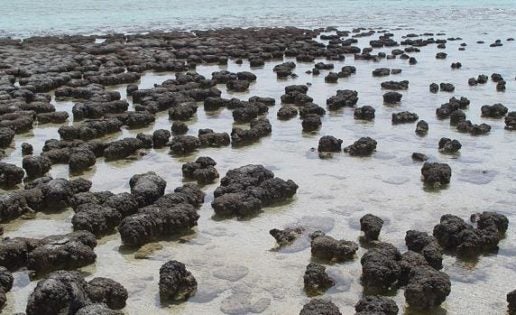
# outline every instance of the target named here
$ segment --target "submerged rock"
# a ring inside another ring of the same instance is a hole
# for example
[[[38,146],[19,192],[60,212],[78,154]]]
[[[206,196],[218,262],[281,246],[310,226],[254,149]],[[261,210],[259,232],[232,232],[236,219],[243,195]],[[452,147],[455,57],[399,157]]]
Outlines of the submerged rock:
[[[422,175],[424,183],[433,186],[437,186],[449,184],[452,173],[450,166],[448,164],[435,162],[431,163],[429,162],[425,162],[421,170]]]
[[[273,173],[261,165],[248,165],[228,171],[225,177],[221,179],[221,185],[215,191],[215,197],[212,206],[216,214],[226,216],[245,216],[253,214],[261,210],[262,206],[267,206],[290,199],[296,193],[298,186],[291,180],[284,181],[283,179],[275,178]]]
[[[395,302],[391,299],[386,297],[376,296],[365,296],[361,298],[355,306],[356,315],[371,315],[375,314],[382,315],[397,315],[399,310],[399,309]]]
[[[284,230],[276,229],[271,229],[269,232],[270,235],[273,236],[280,247],[285,246],[293,242],[302,235],[305,230],[304,228],[300,227],[296,227],[294,228],[285,228]]]
[[[444,153],[455,153],[459,151],[461,149],[462,145],[458,140],[454,139],[452,140],[448,138],[441,138],[439,142],[439,150]]]
[[[444,249],[451,250],[456,250],[458,254],[465,256],[477,256],[485,252],[493,251],[498,249],[498,244],[508,227],[508,219],[504,215],[492,212],[484,212],[478,216],[477,228],[474,228],[459,217],[449,214],[442,216],[439,224],[434,227],[433,234],[439,243]]]
[[[373,139],[369,137],[362,137],[351,145],[347,147],[344,148],[344,152],[348,153],[352,156],[368,156],[370,155],[376,150],[377,142]]]
[[[341,150],[341,146],[343,141],[332,136],[324,136],[320,138],[318,147],[318,151],[321,152],[340,152]]]
[[[339,309],[333,302],[321,299],[313,299],[303,306],[302,310],[300,311],[299,315],[342,315]]]
[[[364,287],[385,290],[395,285],[401,274],[401,266],[400,268],[401,255],[397,248],[390,244],[380,242],[377,243],[364,254],[361,259],[362,269],[362,275],[361,280]]]
[[[327,289],[335,285],[335,281],[326,273],[326,268],[322,265],[314,263],[307,264],[306,270],[304,276],[304,288],[308,295],[311,296],[323,294]]]
[[[443,272],[437,271],[430,267],[421,266],[413,268],[410,274],[408,283],[404,293],[406,301],[411,308],[421,310],[431,309],[436,307],[443,303],[451,291],[451,284],[449,276]]]
[[[380,218],[371,214],[365,214],[360,220],[361,231],[363,231],[366,239],[369,240],[377,240],[384,222],[381,218]]]
[[[311,235],[312,240],[311,243],[311,250],[312,256],[323,260],[340,262],[352,259],[358,249],[358,245],[354,242],[350,241],[333,239],[333,237],[324,235],[324,233],[320,232],[316,232]]]
[[[188,271],[183,263],[173,260],[171,260],[161,266],[159,273],[160,277],[159,282],[159,286],[160,298],[162,302],[169,301],[183,301],[194,295],[197,289],[197,282],[194,276]]]
[[[215,168],[216,162],[209,157],[199,157],[195,162],[191,162],[183,164],[182,169],[183,176],[188,179],[192,179],[196,180],[200,184],[207,184],[212,182],[216,180],[219,176],[218,172]]]

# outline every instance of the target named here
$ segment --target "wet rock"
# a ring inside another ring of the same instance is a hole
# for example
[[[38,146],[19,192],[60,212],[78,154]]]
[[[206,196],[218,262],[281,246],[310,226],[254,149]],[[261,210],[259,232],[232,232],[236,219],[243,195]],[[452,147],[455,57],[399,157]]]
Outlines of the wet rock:
[[[304,279],[304,288],[308,295],[311,296],[323,294],[326,290],[335,285],[335,281],[326,273],[326,268],[322,265],[314,263],[311,263],[307,265],[303,279]]]
[[[175,121],[172,123],[171,130],[174,135],[179,135],[186,134],[188,130],[188,126],[183,122],[177,121]]]
[[[513,290],[507,294],[506,298],[508,305],[509,314],[513,314],[516,313],[516,290]]]
[[[85,141],[94,139],[102,137],[108,134],[114,133],[120,131],[123,123],[119,119],[113,118],[107,119],[87,120],[76,126],[63,126],[58,129],[58,132],[63,140],[69,140],[80,139]]]
[[[13,129],[6,127],[0,127],[0,148],[4,148],[8,147],[11,143],[15,135],[15,131]]]
[[[409,230],[406,234],[405,239],[406,247],[411,251],[422,254],[425,259],[429,265],[438,270],[442,269],[442,259],[443,251],[438,243],[436,238],[426,233],[413,230]]]
[[[339,309],[333,302],[321,299],[313,299],[303,306],[302,310],[300,311],[299,315],[342,315]]]
[[[351,145],[347,147],[344,148],[344,152],[348,153],[352,156],[368,156],[370,155],[376,150],[377,142],[373,139],[369,137],[362,137]]]
[[[428,132],[429,128],[428,124],[425,120],[421,120],[417,122],[416,129],[415,131],[417,135],[422,136],[426,135]]]
[[[134,195],[140,207],[146,206],[151,204],[163,196],[166,186],[166,181],[159,176],[153,172],[148,172],[143,174],[139,174],[132,176],[129,183],[132,195]]]
[[[13,164],[5,163],[0,161],[0,186],[10,188],[15,186],[21,183],[25,173],[23,169]]]
[[[226,83],[226,88],[227,86],[228,91],[243,92],[247,91],[249,89],[250,83],[249,81],[245,80],[233,80]]]
[[[305,230],[304,228],[300,227],[296,227],[292,228],[285,228],[284,230],[276,229],[271,229],[269,232],[270,235],[274,237],[279,247],[285,246],[292,243],[293,242],[302,235]]]
[[[29,178],[35,178],[44,176],[50,169],[52,164],[50,160],[46,157],[42,156],[25,156],[22,161],[22,166],[26,173]]]
[[[412,155],[412,159],[416,161],[425,161],[429,159],[429,157],[422,153],[416,152],[415,151]]]
[[[401,255],[397,248],[390,244],[386,243],[378,242],[363,255],[361,259],[362,269],[362,275],[361,280],[364,287],[385,290],[395,285],[401,274],[401,266],[400,268]]]
[[[40,280],[36,287],[29,297],[26,309],[27,315],[42,315],[65,314],[74,314],[80,309],[90,303],[86,290],[87,283],[77,271],[58,271],[49,275],[47,279]]]
[[[391,90],[407,90],[409,86],[409,82],[408,80],[405,80],[401,81],[386,81],[381,83],[381,87],[384,89]]]
[[[63,111],[58,111],[60,112],[41,113],[37,114],[36,118],[39,124],[44,124],[48,123],[59,124],[63,123],[68,119],[69,115],[67,112]]]
[[[189,204],[176,202],[175,204],[169,205],[153,205],[142,208],[136,214],[128,216],[122,220],[118,228],[120,234],[124,245],[135,247],[165,237],[173,235],[177,235],[188,230],[197,224],[199,216],[193,206]]]
[[[412,113],[407,111],[402,112],[392,113],[392,123],[395,124],[411,123],[416,121],[420,118],[419,117],[416,113]]]
[[[33,148],[31,144],[27,143],[22,143],[21,147],[22,151],[22,155],[24,156],[28,155],[32,155],[33,153]]]
[[[179,155],[187,154],[193,152],[198,149],[201,145],[200,141],[197,137],[188,135],[182,135],[178,136],[174,136],[170,142],[170,149],[172,153]]]
[[[435,162],[431,163],[429,162],[425,162],[421,170],[422,177],[425,184],[432,186],[437,186],[449,184],[452,172],[450,167],[448,164]]]
[[[343,141],[332,136],[324,136],[320,138],[318,147],[318,151],[321,152],[341,152],[341,146]]]
[[[419,253],[409,250],[403,254],[400,263],[401,271],[400,276],[398,280],[398,285],[403,286],[407,285],[410,277],[411,272],[414,268],[422,266],[428,266],[426,259]]]
[[[190,103],[185,103],[174,107],[169,110],[169,119],[173,120],[186,121],[190,119],[197,111],[197,107],[196,103],[192,102]]]
[[[371,214],[365,214],[360,220],[361,231],[363,231],[367,240],[377,240],[384,222],[381,218],[378,217]]]
[[[168,142],[170,137],[171,137],[171,133],[167,130],[163,129],[159,129],[154,131],[152,137],[153,141],[153,147],[156,148],[161,148],[167,145]]]
[[[451,66],[452,69],[460,69],[462,66],[463,65],[459,62],[454,62],[456,63],[452,63]]]
[[[260,165],[247,165],[242,167],[228,171],[225,177],[221,179],[221,184],[215,191],[215,197],[212,206],[216,214],[226,216],[245,216],[253,214],[259,211],[262,207],[289,200],[296,193],[298,186],[291,180],[285,181],[279,178],[274,178],[274,174]]]
[[[384,103],[389,104],[395,104],[400,102],[402,98],[402,94],[397,92],[388,92],[383,95],[383,99]]]
[[[75,315],[121,315],[125,314],[121,311],[115,310],[113,310],[109,308],[104,304],[91,304],[84,307],[83,307],[76,312]]]
[[[110,207],[91,203],[80,204],[75,210],[76,214],[72,217],[72,224],[75,231],[81,230],[88,231],[97,236],[101,236],[112,232],[115,227],[118,226],[122,218],[122,216],[119,211]]]
[[[85,147],[80,147],[72,149],[69,159],[69,167],[71,172],[77,172],[85,170],[95,165],[96,161],[96,156],[94,152],[90,150],[87,146],[83,146]]]
[[[339,77],[337,73],[333,72],[329,72],[327,76],[325,76],[325,82],[328,83],[337,83]]]
[[[352,259],[358,249],[358,245],[355,242],[343,240],[337,240],[332,237],[324,235],[322,232],[318,233],[316,232],[311,235],[312,240],[311,243],[311,250],[312,256],[323,260],[340,262]]]
[[[136,139],[140,140],[142,144],[142,148],[145,149],[151,149],[153,146],[153,140],[152,135],[147,135],[143,133],[138,133],[136,137]]]
[[[278,110],[277,115],[278,119],[281,120],[288,120],[297,116],[298,112],[298,110],[293,106],[283,106]]]
[[[372,106],[366,105],[367,106],[359,107],[355,108],[354,115],[354,119],[361,120],[366,120],[370,121],[374,119],[375,117],[375,110]]]
[[[451,215],[445,215],[441,217],[440,223],[434,227],[434,234],[440,245],[449,250],[456,250],[460,255],[469,256],[476,256],[482,253],[497,250],[499,241],[505,232],[507,221],[506,217],[499,214],[484,212],[484,223],[479,224],[476,229],[464,222],[461,218]]]
[[[440,86],[440,91],[447,92],[453,92],[455,89],[454,85],[450,83],[440,83],[439,88]]]
[[[34,270],[38,273],[44,273],[62,269],[76,269],[90,264],[95,262],[96,256],[93,249],[97,244],[94,235],[86,231],[78,231],[63,235],[55,235],[44,238],[40,240],[40,244],[29,253],[27,259],[27,266],[30,270]]]
[[[361,298],[355,306],[356,315],[371,315],[375,314],[382,315],[398,315],[399,309],[395,302],[391,299],[386,297],[376,296],[365,296]]]
[[[275,66],[274,66],[273,70],[276,74],[278,78],[285,78],[291,75],[296,66],[297,65],[293,62],[284,62],[286,63],[279,64]]]
[[[182,169],[183,176],[188,179],[192,179],[196,180],[200,184],[206,184],[214,182],[220,176],[215,168],[216,162],[212,158],[208,157],[199,157],[195,162],[191,162],[183,164]]]
[[[503,118],[508,112],[508,108],[503,105],[504,104],[496,103],[498,104],[490,105],[485,105],[481,107],[481,112],[483,117],[498,118]]]
[[[224,132],[220,133],[216,133],[211,129],[199,129],[198,133],[198,137],[201,143],[201,147],[218,147],[225,146],[229,145],[231,141],[230,138],[229,134]]]
[[[466,120],[466,115],[462,110],[459,109],[452,111],[449,117],[450,117],[450,124],[452,125],[456,125],[460,122]]]
[[[374,70],[373,70],[372,74],[374,77],[383,76],[387,76],[391,74],[391,70],[387,68],[378,68]]]
[[[458,152],[461,149],[462,145],[458,140],[454,139],[453,140],[448,138],[441,138],[439,142],[439,151],[440,151],[444,153],[454,153]]]
[[[268,135],[272,132],[272,127],[268,119],[262,118],[253,119],[250,123],[250,129],[233,128],[231,134],[231,142],[233,146],[241,146],[250,144],[259,140],[259,139]]]
[[[461,132],[466,132],[476,136],[477,135],[483,135],[489,133],[491,129],[491,126],[487,124],[483,123],[478,125],[479,124],[474,124],[469,120],[463,120],[465,121],[460,121],[457,125],[457,130]]]
[[[260,109],[256,104],[258,103],[248,103],[243,106],[235,109],[232,114],[235,122],[242,123],[247,123],[256,118],[260,113]]]
[[[89,297],[93,303],[103,303],[107,305],[110,309],[121,309],[125,307],[128,296],[127,290],[119,283],[111,279],[101,277],[97,277],[88,282],[87,289],[87,293]]]
[[[431,83],[429,87],[430,92],[433,93],[437,93],[439,89],[439,85],[435,83]]]
[[[136,153],[137,150],[144,148],[144,143],[140,139],[134,138],[126,138],[114,141],[108,144],[104,151],[104,157],[109,161],[122,159],[127,157]]]
[[[341,108],[347,107],[351,107],[355,106],[358,100],[358,92],[354,90],[337,90],[336,95],[331,97],[327,99],[327,104],[329,109],[332,110],[337,110]]]
[[[134,84],[129,84],[126,89],[126,94],[129,95],[129,96],[133,94],[133,92],[137,91],[138,89],[138,85]]]
[[[305,103],[301,108],[299,112],[301,118],[303,118],[307,116],[308,115],[314,115],[323,116],[327,113],[326,112],[322,107],[316,104],[312,103]]]
[[[447,55],[447,53],[442,52],[438,52],[436,55],[436,59],[446,59]]]
[[[2,266],[0,266],[0,290],[4,292],[4,293],[10,291],[13,285],[14,278],[13,277],[12,273],[6,268]],[[0,302],[0,304],[0,309],[2,306]]]
[[[432,309],[442,304],[451,291],[451,284],[449,276],[443,272],[437,271],[430,267],[421,266],[413,268],[410,274],[408,283],[404,293],[406,301],[411,308],[421,310]]]
[[[171,260],[161,266],[159,273],[160,275],[159,285],[160,299],[163,301],[171,300],[172,301],[183,301],[194,295],[197,289],[197,282],[195,278],[186,268],[184,264],[174,260]]]
[[[505,129],[508,130],[516,130],[516,112],[509,112],[505,118]]]

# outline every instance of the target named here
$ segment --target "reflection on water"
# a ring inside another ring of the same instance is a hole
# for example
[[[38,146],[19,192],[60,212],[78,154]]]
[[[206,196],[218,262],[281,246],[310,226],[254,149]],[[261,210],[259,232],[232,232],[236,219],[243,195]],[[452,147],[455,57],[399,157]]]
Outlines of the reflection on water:
[[[436,47],[426,47],[417,55],[418,63],[415,67],[400,60],[384,60],[380,63],[355,61],[350,56],[343,62],[334,62],[337,69],[344,65],[356,65],[357,74],[333,84],[324,83],[324,73],[315,77],[304,73],[314,65],[299,63],[295,71],[299,78],[278,81],[271,68],[277,63],[267,63],[263,68],[250,69],[248,64],[221,66],[199,66],[197,71],[205,76],[222,69],[233,71],[251,70],[259,77],[247,93],[228,93],[222,85],[223,97],[272,96],[278,101],[285,85],[311,83],[308,94],[320,105],[338,89],[356,89],[359,93],[359,105],[371,105],[377,109],[375,122],[357,122],[349,108],[324,116],[322,129],[314,133],[302,133],[300,120],[278,121],[275,114],[281,105],[272,106],[268,115],[273,127],[273,133],[256,144],[241,148],[207,148],[186,157],[171,157],[167,149],[149,150],[145,154],[123,161],[109,162],[99,159],[94,167],[82,176],[93,181],[93,190],[129,191],[128,180],[134,174],[153,170],[167,180],[167,193],[182,184],[181,164],[201,156],[209,156],[216,160],[219,173],[224,174],[230,169],[249,163],[260,163],[274,170],[277,176],[294,180],[300,187],[293,201],[286,205],[270,208],[250,220],[215,220],[208,201],[199,211],[200,219],[194,232],[179,239],[159,242],[162,248],[148,254],[148,259],[134,259],[134,251],[121,251],[119,234],[103,237],[95,250],[98,256],[96,264],[81,269],[92,276],[106,276],[121,282],[129,291],[127,314],[203,314],[261,312],[265,314],[297,314],[307,299],[304,293],[302,275],[310,259],[309,240],[303,237],[290,247],[274,251],[276,241],[268,234],[269,229],[302,224],[311,229],[321,229],[338,238],[358,240],[360,234],[358,221],[363,214],[372,213],[380,216],[386,221],[380,238],[404,249],[405,230],[416,229],[430,232],[443,214],[452,213],[467,219],[474,212],[493,210],[506,214],[511,222],[507,238],[501,242],[499,254],[481,257],[475,263],[458,261],[452,256],[445,256],[444,269],[452,278],[452,293],[436,314],[484,314],[503,313],[505,309],[505,294],[514,289],[516,248],[515,180],[516,158],[514,154],[515,134],[504,130],[502,120],[485,120],[480,117],[480,106],[501,102],[515,111],[514,44],[504,41],[504,46],[496,49],[474,43],[479,39],[507,38],[508,34],[490,34],[480,37],[472,33],[458,34],[469,44],[466,51],[458,51],[459,42],[448,42],[447,60],[435,60]],[[197,278],[200,290],[189,302],[179,305],[160,305],[158,291],[158,269],[168,258],[182,261]],[[362,294],[360,262],[358,258],[349,263],[331,265],[328,270],[338,284],[326,294],[340,307],[343,314],[353,314],[353,306]],[[468,97],[472,102],[465,114],[474,122],[488,122],[494,128],[488,136],[475,137],[457,132],[445,121],[437,120],[434,109],[454,95]],[[38,214],[32,220],[19,220],[4,227],[6,236],[38,237],[72,231],[71,210],[58,214]],[[378,141],[377,152],[370,158],[353,158],[343,154],[334,154],[333,158],[321,160],[309,149],[317,146],[319,137],[327,134],[341,138],[346,146],[362,136],[370,136]],[[425,191],[420,180],[420,165],[409,158],[414,151],[426,153],[431,159],[449,163],[454,171],[449,188],[438,191]],[[38,154],[46,139],[59,138],[56,125],[47,125],[15,138],[15,147],[3,161],[21,165],[21,142],[30,142]],[[195,118],[189,122],[189,134],[196,135],[199,127],[230,132],[233,124],[231,112],[225,109],[215,113],[206,113],[201,104]],[[27,297],[35,286],[24,272],[17,272],[14,289],[8,294],[7,313],[24,311]],[[410,89],[402,91],[403,99],[399,106],[389,107],[382,105],[381,81],[390,80],[410,80]],[[431,126],[426,138],[414,135],[415,124],[391,125],[391,113],[404,110],[414,111]],[[467,84],[468,77],[498,72],[508,79],[506,93],[496,92],[493,82],[471,88]],[[160,113],[152,127],[135,130],[125,130],[104,139],[113,140],[171,126],[167,113]],[[437,149],[438,140],[444,136],[459,140],[464,145],[459,156],[441,155]],[[370,71],[379,66],[400,68],[404,71],[396,77],[373,78]],[[428,93],[430,82],[452,82],[456,88],[456,93]],[[142,77],[140,87],[150,87],[175,75],[149,73]],[[55,177],[69,177],[67,165],[54,165],[50,173]],[[56,109],[70,112],[74,102],[56,102]],[[459,61],[464,65],[460,71],[450,71],[450,62]],[[403,291],[399,290],[394,298],[400,307],[404,305]],[[217,184],[205,186],[209,201]],[[125,97],[125,85],[116,87]],[[359,45],[365,45],[371,38],[362,38]],[[366,251],[361,247],[358,257]]]

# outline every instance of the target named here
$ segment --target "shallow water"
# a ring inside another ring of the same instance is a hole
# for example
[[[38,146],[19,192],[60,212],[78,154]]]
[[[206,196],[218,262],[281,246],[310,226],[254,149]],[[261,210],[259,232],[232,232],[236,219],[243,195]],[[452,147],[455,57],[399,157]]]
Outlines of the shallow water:
[[[452,292],[440,309],[431,314],[504,314],[506,307],[505,294],[513,289],[516,276],[516,212],[516,178],[515,133],[504,130],[503,120],[480,118],[480,106],[501,102],[515,111],[516,90],[514,60],[514,42],[504,42],[504,47],[488,48],[488,42],[512,35],[509,28],[479,36],[473,33],[449,32],[447,36],[461,36],[468,45],[465,51],[457,51],[461,41],[447,43],[447,60],[435,60],[435,53],[439,51],[435,46],[423,47],[415,67],[402,60],[383,60],[379,63],[355,61],[350,56],[343,62],[334,62],[336,70],[345,65],[356,65],[357,74],[333,84],[324,83],[325,70],[317,78],[305,73],[313,64],[297,63],[297,79],[277,80],[271,68],[280,61],[269,63],[258,69],[232,63],[227,66],[198,66],[197,71],[209,78],[214,70],[228,69],[232,72],[250,70],[259,77],[247,93],[228,93],[223,85],[218,86],[226,97],[272,96],[278,101],[285,85],[311,83],[308,94],[321,106],[338,89],[356,89],[360,95],[357,106],[371,105],[377,109],[375,122],[354,121],[351,109],[328,113],[323,119],[323,129],[314,133],[302,133],[300,120],[280,121],[275,118],[279,104],[269,109],[268,117],[272,124],[272,135],[249,147],[203,149],[190,156],[178,158],[168,155],[168,149],[148,150],[145,155],[117,162],[104,162],[102,158],[84,177],[93,181],[92,191],[109,190],[116,192],[129,191],[128,180],[134,174],[153,170],[167,181],[167,193],[182,184],[181,164],[201,156],[210,156],[218,163],[217,168],[222,176],[230,169],[251,163],[263,164],[281,178],[294,180],[300,187],[293,201],[285,205],[265,209],[259,216],[244,220],[214,220],[210,204],[216,184],[205,186],[206,202],[199,211],[200,219],[192,234],[177,239],[159,242],[164,247],[146,259],[134,259],[134,253],[120,249],[120,236],[116,234],[101,239],[95,250],[98,256],[96,264],[81,269],[92,277],[106,276],[122,283],[130,292],[126,314],[244,314],[250,312],[268,314],[297,314],[308,299],[303,291],[303,273],[310,260],[309,242],[303,238],[291,247],[275,252],[275,241],[267,231],[301,222],[313,229],[322,229],[334,237],[357,241],[360,235],[359,218],[369,212],[386,220],[380,238],[404,250],[405,231],[415,229],[431,232],[441,215],[451,213],[467,219],[473,213],[489,210],[505,214],[511,221],[506,239],[501,242],[498,254],[479,257],[477,262],[465,262],[446,255],[443,270],[452,278]],[[197,279],[199,292],[187,302],[179,305],[160,305],[158,293],[159,267],[170,258],[184,262]],[[356,260],[331,266],[328,271],[338,283],[326,293],[340,308],[343,314],[353,314],[353,306],[362,294],[360,261]],[[472,102],[465,114],[475,123],[488,122],[493,128],[489,135],[476,137],[456,132],[447,120],[440,121],[435,116],[435,108],[453,96],[467,96]],[[39,237],[70,232],[73,211],[47,215],[39,213],[33,220],[19,220],[4,226],[6,236]],[[353,158],[343,153],[322,161],[310,148],[316,147],[321,135],[332,135],[343,139],[346,146],[364,135],[378,140],[377,152],[371,158]],[[452,181],[447,188],[439,191],[425,191],[420,179],[421,164],[411,161],[411,152],[423,152],[434,160],[449,163],[453,171]],[[21,165],[21,142],[34,144],[35,153],[39,153],[46,139],[59,138],[56,125],[49,125],[15,137],[15,147],[3,161]],[[230,110],[206,113],[201,104],[195,118],[188,122],[189,134],[196,135],[199,127],[230,132],[234,122]],[[7,314],[24,311],[27,297],[36,285],[22,272],[17,272],[15,286],[8,296]],[[395,107],[382,105],[381,81],[410,80],[410,88],[404,92],[401,104]],[[431,126],[426,138],[414,135],[415,124],[391,125],[391,113],[404,110],[414,111]],[[497,92],[493,82],[473,87],[468,87],[467,78],[498,71],[507,81],[507,92]],[[110,140],[172,126],[166,112],[158,114],[152,127],[135,130],[126,130],[105,139]],[[463,144],[460,155],[444,155],[438,152],[437,143],[442,136],[457,139]],[[455,93],[428,93],[430,82],[452,82],[456,88]],[[142,79],[141,89],[163,81],[175,75],[147,73]],[[371,77],[371,71],[378,67],[403,68],[402,74],[379,78]],[[67,165],[54,165],[49,173],[54,177],[69,177]],[[71,111],[73,102],[54,102],[57,109]],[[399,290],[394,298],[402,310],[404,303],[403,290]],[[450,63],[457,61],[464,65],[461,70],[450,70]],[[362,47],[372,38],[362,38],[357,45]],[[474,44],[477,39],[486,40],[486,45]],[[112,88],[125,92],[125,85]],[[357,258],[366,250],[360,248]],[[404,314],[415,314],[408,309]]]

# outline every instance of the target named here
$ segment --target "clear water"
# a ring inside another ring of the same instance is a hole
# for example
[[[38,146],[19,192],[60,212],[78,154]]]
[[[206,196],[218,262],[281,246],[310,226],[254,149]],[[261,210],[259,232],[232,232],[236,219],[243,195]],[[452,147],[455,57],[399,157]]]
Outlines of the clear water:
[[[320,26],[335,25],[345,27],[371,25],[388,27],[403,26],[424,31],[446,31],[448,36],[461,36],[468,45],[465,51],[457,51],[460,41],[447,43],[448,60],[435,60],[436,47],[426,47],[416,56],[419,62],[413,67],[399,60],[383,60],[380,64],[350,59],[334,63],[337,69],[344,65],[356,65],[357,74],[334,84],[324,83],[324,75],[313,77],[304,73],[313,65],[298,63],[298,79],[277,80],[272,70],[276,62],[252,70],[258,77],[248,93],[228,93],[222,85],[223,97],[233,96],[245,99],[253,95],[280,97],[286,85],[312,83],[308,93],[320,105],[338,89],[356,89],[359,93],[359,105],[372,105],[377,109],[375,122],[354,121],[351,109],[326,114],[321,131],[310,134],[302,133],[300,120],[296,118],[286,122],[275,120],[279,104],[270,109],[268,116],[273,126],[273,133],[254,145],[242,148],[204,149],[188,157],[178,158],[170,156],[167,149],[148,150],[146,155],[115,162],[98,161],[95,167],[83,176],[93,181],[93,190],[129,191],[128,180],[134,174],[153,170],[168,180],[167,193],[182,184],[181,164],[201,156],[210,156],[217,161],[219,173],[223,175],[230,169],[249,163],[262,163],[280,177],[293,179],[300,187],[294,200],[289,204],[272,208],[249,220],[213,220],[210,204],[216,184],[206,186],[207,201],[199,211],[200,221],[193,233],[179,239],[159,242],[164,247],[144,260],[134,259],[134,252],[121,251],[119,234],[102,238],[95,250],[98,256],[96,264],[81,269],[92,277],[105,276],[121,282],[130,292],[126,314],[245,314],[250,307],[263,314],[297,314],[308,299],[303,292],[302,274],[310,260],[309,244],[302,241],[283,251],[273,251],[275,240],[267,234],[271,228],[282,227],[298,222],[327,231],[334,237],[355,240],[359,238],[359,218],[368,212],[379,215],[386,221],[381,236],[382,240],[393,243],[403,251],[405,231],[415,229],[430,232],[443,214],[452,213],[467,219],[472,213],[489,210],[501,212],[510,218],[509,230],[496,255],[483,256],[474,262],[467,262],[445,255],[444,270],[452,278],[452,292],[441,308],[429,314],[506,314],[505,293],[515,289],[516,269],[516,158],[515,153],[516,133],[503,130],[503,121],[480,118],[480,107],[485,104],[502,103],[516,111],[515,44],[504,40],[504,46],[496,48],[475,44],[476,40],[492,41],[516,35],[515,6],[511,1],[484,3],[477,1],[285,1],[235,2],[189,1],[189,8],[178,2],[160,0],[149,3],[122,1],[83,1],[71,4],[67,1],[9,1],[0,5],[0,30],[6,34],[20,36],[51,33],[91,33],[111,31],[135,31],[176,27],[195,28],[266,25]],[[164,306],[160,304],[158,294],[158,268],[169,259],[183,261],[198,280],[199,292],[185,304]],[[328,267],[337,284],[325,294],[339,306],[343,314],[353,314],[353,306],[362,294],[360,261],[352,261]],[[458,133],[445,121],[436,120],[434,109],[452,96],[467,96],[472,102],[466,114],[474,123],[486,122],[492,125],[491,135],[478,137]],[[72,231],[71,218],[74,213],[70,210],[59,214],[39,214],[33,220],[18,220],[4,226],[6,236],[40,237]],[[309,149],[317,146],[319,137],[328,134],[343,139],[346,146],[362,136],[371,136],[378,141],[378,151],[371,158],[354,158],[339,153],[329,160],[321,160]],[[433,159],[448,162],[454,171],[449,188],[436,192],[424,191],[420,178],[421,164],[413,162],[409,156],[415,151],[426,153]],[[21,142],[30,142],[38,154],[46,139],[58,138],[58,125],[44,125],[15,138],[14,147],[3,161],[21,165]],[[230,132],[233,122],[230,110],[207,114],[200,105],[196,118],[188,123],[193,136],[200,127]],[[24,311],[27,297],[37,283],[28,281],[26,273],[17,271],[14,289],[8,295],[6,314]],[[389,107],[382,105],[381,81],[390,80],[410,80],[410,87],[399,106]],[[413,124],[391,126],[390,113],[403,110],[414,111],[431,125],[427,138],[416,137]],[[499,72],[508,80],[506,93],[496,92],[493,82],[471,88],[467,84],[468,77]],[[111,140],[163,128],[169,129],[171,124],[166,113],[159,113],[153,126],[137,130],[126,130],[105,139]],[[437,150],[438,140],[444,136],[457,139],[464,145],[459,156],[442,155]],[[199,66],[197,71],[205,76],[222,69],[233,71],[250,70],[248,63],[238,65],[231,63],[227,66]],[[455,93],[430,94],[427,86],[432,82],[452,82],[456,88]],[[373,78],[370,71],[379,66],[402,68],[402,74],[385,78]],[[173,73],[162,74],[146,73],[139,86],[144,88],[174,77]],[[54,165],[50,173],[54,177],[69,177],[67,165]],[[394,298],[404,314],[415,314],[404,308],[403,289]],[[57,109],[71,111],[73,102],[54,102]],[[462,70],[452,71],[449,64],[456,61],[463,63]],[[125,97],[125,85],[113,87]],[[371,38],[362,38],[359,45],[364,47]],[[225,276],[229,269],[237,279]],[[366,251],[360,248],[358,258]]]
[[[384,27],[393,27],[402,25],[416,28],[437,27],[444,29],[453,29],[457,27],[473,30],[493,30],[509,26],[515,31],[516,2],[512,0],[436,0],[432,1],[416,0],[324,0],[320,1],[300,0],[241,0],[237,1],[221,0],[192,0],[188,1],[170,0],[137,1],[133,0],[54,0],[50,1],[32,0],[0,0],[0,36],[24,36],[63,33],[81,33],[138,32],[154,30],[183,29],[200,29],[220,27],[283,26],[324,27],[331,25],[351,27],[365,26]]]

